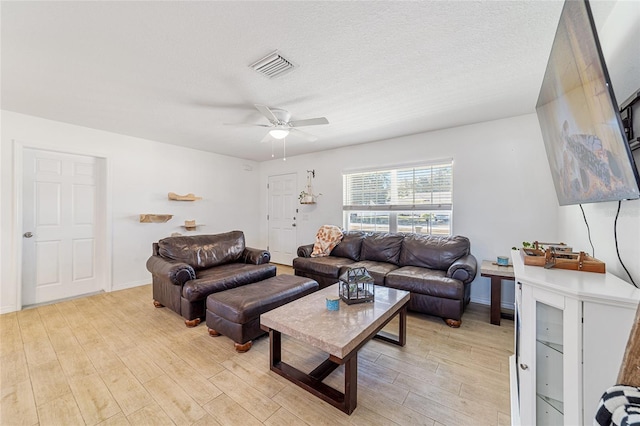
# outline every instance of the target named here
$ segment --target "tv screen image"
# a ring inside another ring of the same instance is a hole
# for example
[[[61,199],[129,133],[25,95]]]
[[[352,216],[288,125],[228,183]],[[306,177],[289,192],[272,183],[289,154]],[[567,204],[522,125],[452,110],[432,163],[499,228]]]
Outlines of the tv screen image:
[[[625,135],[624,130],[600,47],[590,7],[587,1],[568,1],[564,4],[536,107],[548,159],[559,203],[564,205],[640,198],[640,178]]]

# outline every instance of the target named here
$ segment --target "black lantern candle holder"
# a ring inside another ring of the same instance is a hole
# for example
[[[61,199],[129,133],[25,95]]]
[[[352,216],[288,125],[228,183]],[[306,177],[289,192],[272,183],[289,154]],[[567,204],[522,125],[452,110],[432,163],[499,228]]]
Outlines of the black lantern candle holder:
[[[354,304],[374,301],[374,280],[364,267],[359,267],[357,268],[348,268],[345,273],[340,276],[339,281],[339,296],[346,304]]]

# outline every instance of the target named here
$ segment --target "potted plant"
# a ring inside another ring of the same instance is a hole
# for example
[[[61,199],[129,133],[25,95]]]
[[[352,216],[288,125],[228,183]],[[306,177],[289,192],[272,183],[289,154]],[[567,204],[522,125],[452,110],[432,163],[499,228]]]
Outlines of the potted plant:
[[[316,195],[314,194],[303,190],[299,195],[299,200],[301,204],[312,204],[316,202],[317,197],[318,197],[323,194],[318,194]]]
[[[315,175],[315,170],[307,171],[307,184],[305,190],[301,191],[299,195],[299,200],[301,204],[314,204],[319,196],[322,195],[321,193],[317,194],[313,194],[313,191],[311,183],[311,177]]]

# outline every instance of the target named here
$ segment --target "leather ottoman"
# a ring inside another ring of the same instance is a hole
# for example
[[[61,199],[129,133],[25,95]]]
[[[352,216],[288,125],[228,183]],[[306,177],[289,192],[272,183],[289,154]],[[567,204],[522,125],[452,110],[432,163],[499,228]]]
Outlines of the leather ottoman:
[[[320,287],[316,281],[308,278],[291,275],[279,275],[259,282],[238,287],[209,295],[206,301],[206,323],[211,336],[225,335],[234,341],[236,351],[245,352],[249,350],[252,344],[251,340],[265,333],[260,327],[260,315],[273,309],[316,291]]]

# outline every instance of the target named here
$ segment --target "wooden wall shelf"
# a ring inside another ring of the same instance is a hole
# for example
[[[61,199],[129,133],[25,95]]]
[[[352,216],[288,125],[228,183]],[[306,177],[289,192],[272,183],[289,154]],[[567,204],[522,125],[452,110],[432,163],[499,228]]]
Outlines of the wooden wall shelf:
[[[173,216],[174,215],[168,214],[140,214],[139,219],[140,223],[163,223],[169,221]]]
[[[194,201],[203,199],[201,198],[203,197],[198,197],[193,194],[194,193],[189,193],[185,195],[179,195],[175,193],[171,192],[168,193],[168,198],[169,200],[182,201]]]

